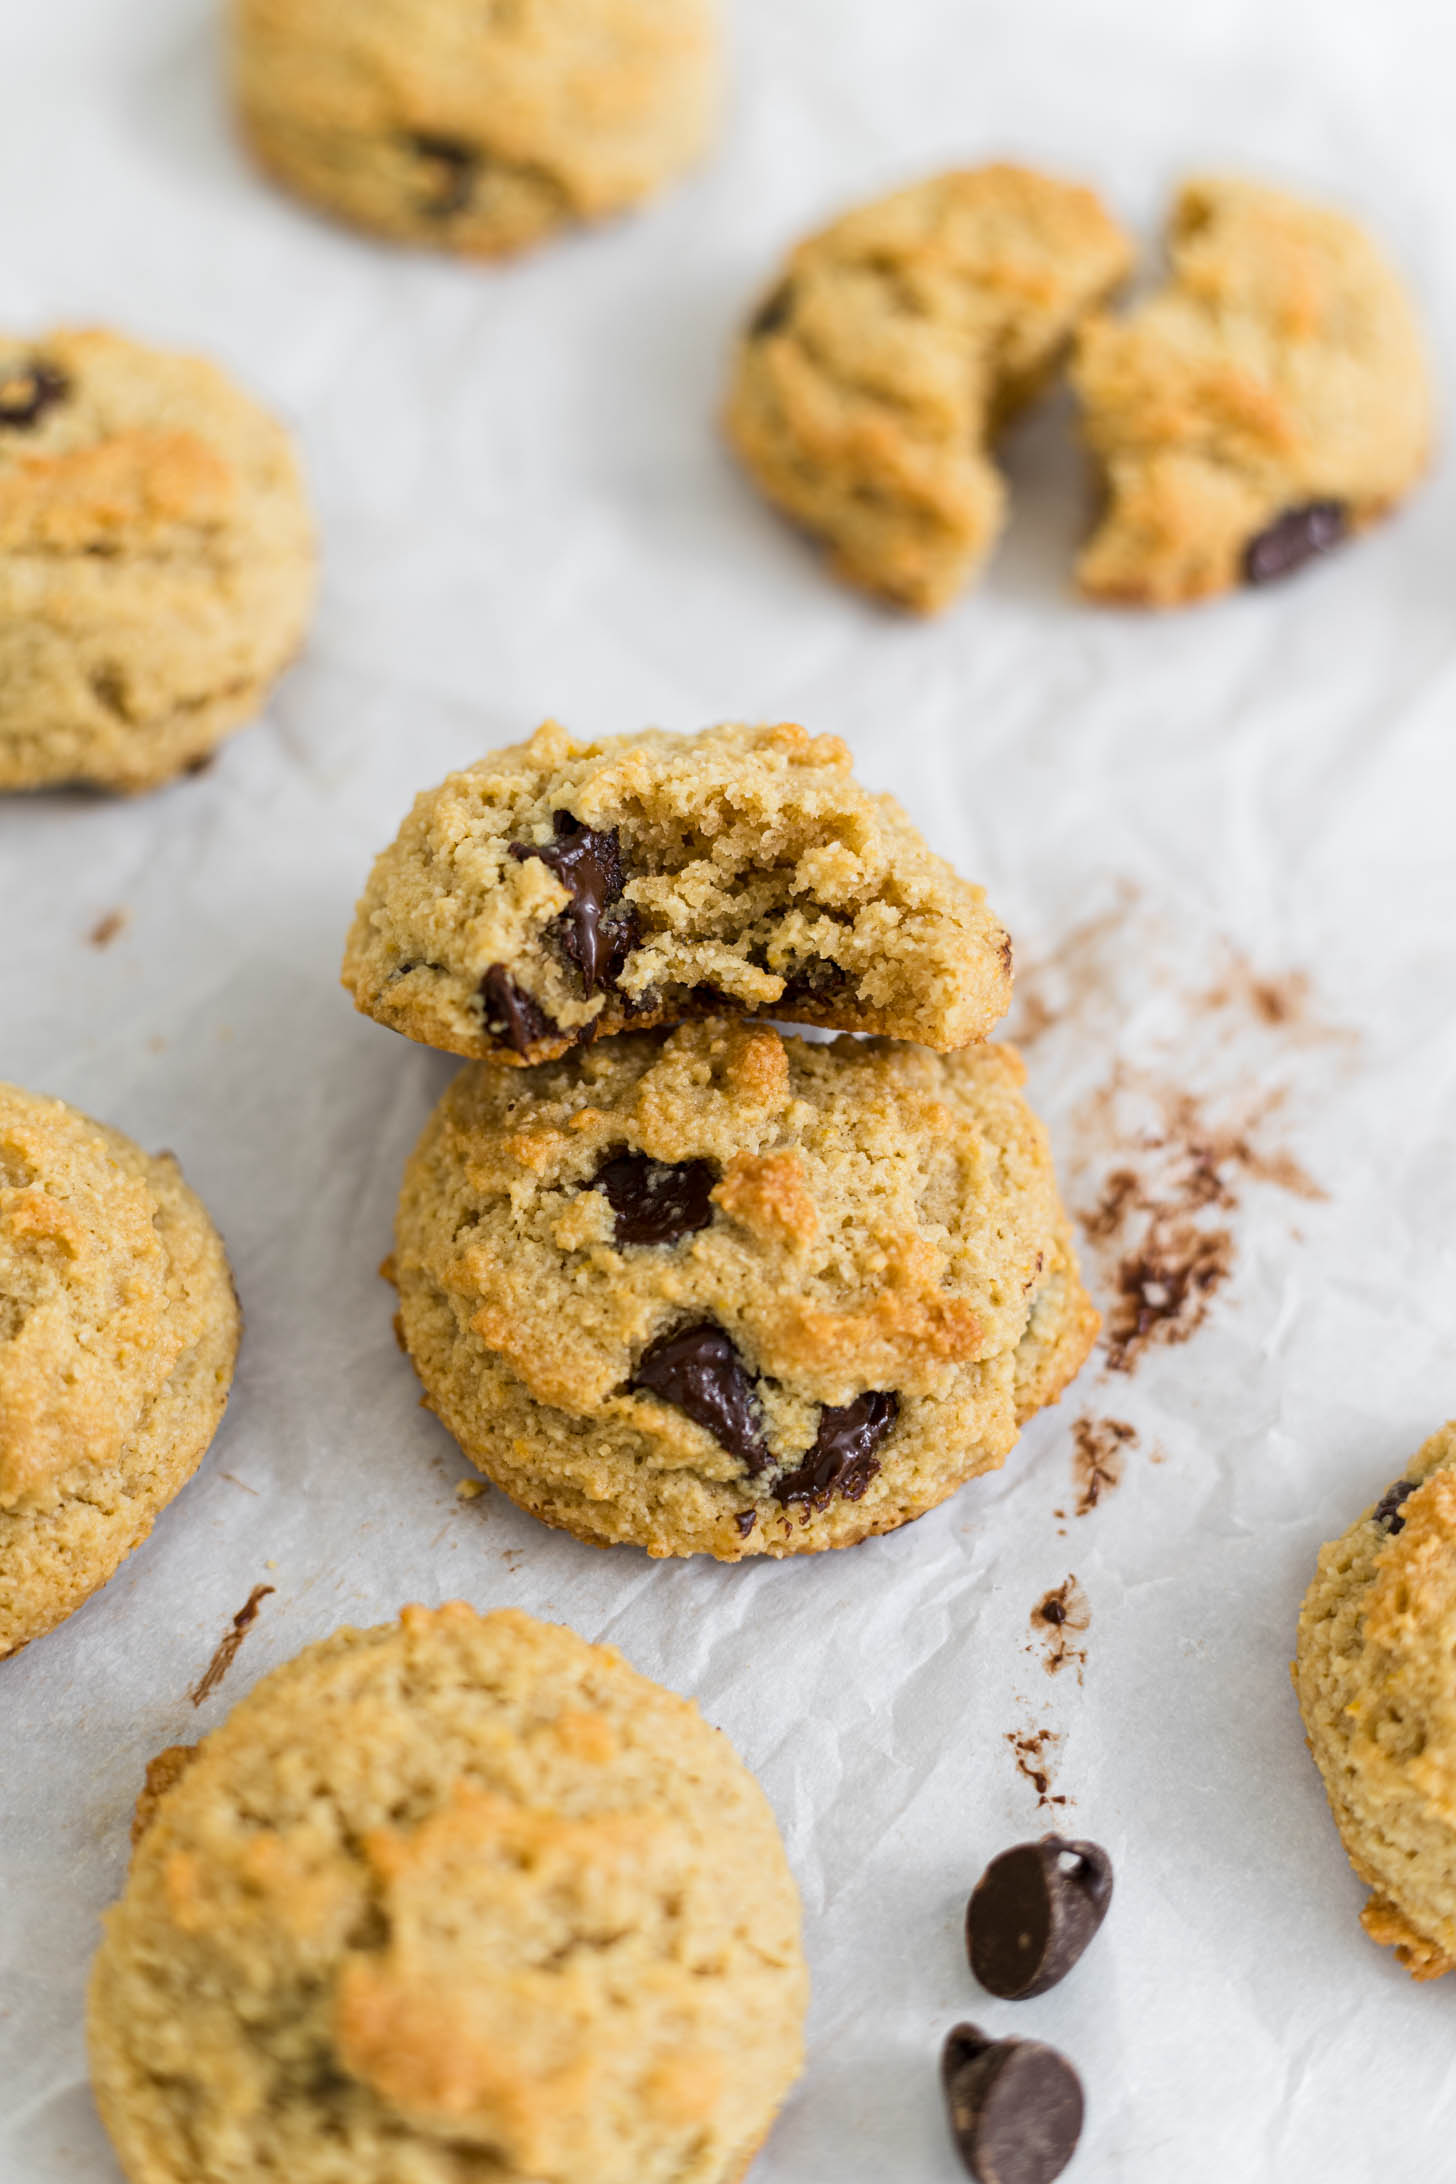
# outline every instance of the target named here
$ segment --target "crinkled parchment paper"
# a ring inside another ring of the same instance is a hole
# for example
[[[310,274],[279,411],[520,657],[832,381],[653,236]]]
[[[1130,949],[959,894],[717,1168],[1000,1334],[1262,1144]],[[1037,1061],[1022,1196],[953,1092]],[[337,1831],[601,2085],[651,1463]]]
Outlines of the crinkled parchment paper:
[[[781,246],[844,202],[946,161],[1010,152],[1095,181],[1149,239],[1180,171],[1225,161],[1339,196],[1378,225],[1422,292],[1452,401],[1456,19],[1432,0],[894,0],[738,0],[733,110],[718,160],[645,216],[494,272],[376,249],[313,220],[251,179],[224,130],[210,0],[5,0],[0,7],[0,324],[99,319],[215,353],[298,425],[328,541],[323,606],[306,660],[208,773],[133,805],[52,795],[0,808],[0,1070],[177,1151],[230,1241],[249,1324],[234,1404],[202,1472],[102,1597],[0,1672],[0,2176],[9,2184],[115,2184],[86,2088],[80,2004],[99,1911],[121,1885],[129,1810],[148,1754],[209,1728],[263,1672],[335,1626],[453,1595],[562,1618],[698,1700],[765,1781],[803,1888],[815,1990],[810,2067],[754,2174],[764,2184],[951,2184],[934,2058],[958,2016],[1056,2041],[1084,2072],[1089,2106],[1078,2184],[1438,2178],[1456,2165],[1456,1980],[1419,1989],[1368,1942],[1287,1684],[1296,1610],[1315,1557],[1456,1403],[1456,673],[1453,478],[1441,469],[1396,522],[1283,589],[1149,621],[1079,608],[1067,593],[1086,485],[1055,405],[1013,443],[1013,524],[984,588],[934,626],[896,621],[837,588],[732,470],[712,425],[730,328]],[[1007,1465],[904,1533],[815,1561],[721,1569],[575,1545],[487,1495],[459,1498],[465,1463],[419,1402],[379,1277],[401,1163],[453,1066],[356,1018],[334,981],[352,899],[416,789],[551,713],[592,732],[784,715],[846,736],[868,781],[894,786],[938,847],[986,884],[1018,942],[1020,1035],[1109,1324],[1108,1344]],[[972,1987],[958,1931],[966,1893],[989,1854],[1049,1824],[1103,1840],[1118,1866],[1113,1913],[1076,1975],[1037,2002],[997,2005]],[[226,1675],[196,1707],[189,1695],[256,1586],[270,1585]]]

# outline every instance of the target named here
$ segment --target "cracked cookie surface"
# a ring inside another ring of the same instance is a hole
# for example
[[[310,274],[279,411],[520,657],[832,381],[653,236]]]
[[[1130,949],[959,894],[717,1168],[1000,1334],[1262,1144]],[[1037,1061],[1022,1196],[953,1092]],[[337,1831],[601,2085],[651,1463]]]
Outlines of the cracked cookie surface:
[[[402,1333],[431,1405],[474,1463],[525,1508],[591,1541],[632,1541],[654,1554],[781,1555],[844,1545],[907,1522],[1007,1456],[1023,1420],[1056,1397],[1086,1356],[1098,1322],[1081,1286],[1043,1130],[1021,1096],[1022,1067],[1011,1049],[980,1045],[946,1057],[884,1040],[811,1043],[737,1020],[618,1038],[518,1077],[480,1064],[461,1073],[438,1106],[404,1175],[394,1259]]]
[[[1409,490],[1428,463],[1432,436],[1432,388],[1422,338],[1404,284],[1374,243],[1351,219],[1246,180],[1212,178],[1191,181],[1178,194],[1169,229],[1170,283],[1123,317],[1098,316],[1083,329],[1071,378],[1084,410],[1084,434],[1106,482],[1107,510],[1078,562],[1079,587],[1090,599],[1169,607],[1284,575],[1385,514]]]
[[[1338,1539],[1321,1548],[1317,1574],[1302,1607],[1293,1675],[1310,1749],[1321,1772],[1336,1823],[1354,1870],[1372,1891],[1360,1919],[1373,1940],[1388,1945],[1417,1980],[1438,1977],[1456,1965],[1456,1685],[1451,1666],[1456,1647],[1456,1427],[1453,1420],[1429,1439],[1393,1486]]]
[[[243,131],[261,165],[292,191],[359,227],[400,240],[487,258],[517,250],[567,226],[604,217],[647,197],[693,162],[705,147],[715,119],[719,68],[716,9],[711,0],[233,0],[230,35],[232,80]]]
[[[108,1579],[195,1470],[217,1430],[231,1381],[241,1322],[226,1259],[212,1222],[169,1155],[148,1156],[124,1136],[57,1101],[0,1084],[0,1657],[14,1651],[64,1619]]]
[[[731,440],[759,487],[790,517],[829,547],[835,573],[900,605],[926,613],[941,608],[972,579],[1002,527],[1006,489],[989,451],[998,431],[1048,384],[1080,320],[1122,282],[1131,266],[1131,245],[1092,192],[1008,164],[939,176],[854,210],[797,246],[751,318],[736,351],[726,419]]]
[[[79,783],[127,791],[146,790],[205,758],[227,734],[258,714],[270,685],[301,646],[315,590],[312,525],[293,448],[283,427],[207,360],[148,348],[109,332],[56,330],[31,338],[0,336],[0,791]]]
[[[127,2175],[138,2184],[486,2184],[735,2184],[800,2069],[807,1990],[797,1897],[768,1801],[730,1745],[690,1704],[633,1671],[619,1654],[512,1610],[482,1616],[458,1601],[369,1631],[342,1630],[270,1674],[194,1752],[174,1749],[150,1770],[126,1892],[109,1917],[90,1986],[89,2034],[95,2095]]]
[[[1011,944],[981,894],[930,851],[894,799],[860,788],[842,742],[792,726],[712,728],[692,737],[657,732],[581,743],[549,723],[529,742],[494,754],[419,796],[395,843],[377,859],[348,941],[342,978],[361,1010],[413,1039],[463,1055],[513,1063],[543,1061],[600,1036],[727,1010],[910,1039],[945,1050],[984,1036],[1005,1011],[1011,992]]]

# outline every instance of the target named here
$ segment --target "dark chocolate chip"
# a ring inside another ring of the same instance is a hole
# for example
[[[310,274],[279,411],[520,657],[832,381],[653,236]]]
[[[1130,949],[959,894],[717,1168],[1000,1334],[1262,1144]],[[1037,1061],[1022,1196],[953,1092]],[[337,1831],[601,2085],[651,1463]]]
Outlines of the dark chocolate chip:
[[[12,364],[0,364],[0,428],[26,430],[37,424],[46,411],[64,401],[71,394],[70,382],[62,372],[42,359],[31,358]]]
[[[827,959],[819,959],[800,964],[788,976],[779,1004],[786,1008],[794,1005],[827,1003],[843,995],[849,984],[848,976],[841,966]]]
[[[1110,1858],[1097,1844],[1072,1842],[1053,1834],[1006,1850],[990,1863],[971,1895],[966,1916],[966,1940],[971,1969],[982,1986],[1000,1999],[1023,1999],[1046,1992],[1070,1972],[1098,1930],[1111,1900],[1113,1880]]]
[[[754,1384],[727,1333],[711,1321],[678,1329],[653,1342],[640,1361],[630,1387],[653,1393],[682,1410],[743,1461],[751,1475],[764,1469],[769,1461]]]
[[[431,217],[448,218],[464,210],[470,200],[483,158],[477,148],[461,140],[433,134],[413,134],[408,141],[415,154],[431,166],[438,186],[425,209]]]
[[[1062,2173],[1075,2151],[1082,2128],[1084,2104],[1080,2080],[1070,2064],[1056,2050],[1037,2042],[1016,2039],[992,2040],[977,2027],[961,2023],[949,2034],[942,2055],[942,2078],[953,2139],[967,2172],[981,2184],[1049,2184]]]
[[[518,860],[539,857],[565,886],[573,899],[563,915],[563,948],[581,972],[585,993],[590,997],[601,984],[612,983],[640,936],[636,905],[625,905],[615,918],[607,919],[605,913],[621,899],[624,881],[617,830],[593,830],[562,809],[552,814],[556,843],[542,847],[521,843],[511,844],[511,856]]]
[[[881,1467],[874,1453],[894,1425],[900,1407],[895,1393],[869,1390],[844,1407],[826,1407],[821,1411],[816,1440],[796,1469],[780,1477],[773,1486],[774,1497],[786,1506],[798,1502],[808,1509],[824,1510],[834,1497],[855,1501],[861,1498]]]
[[[1390,1535],[1398,1533],[1404,1528],[1405,1518],[1399,1513],[1405,1501],[1416,1489],[1415,1483],[1401,1479],[1389,1488],[1377,1504],[1373,1512],[1373,1521],[1383,1526]]]
[[[1244,580],[1251,585],[1261,585],[1286,576],[1339,543],[1348,533],[1348,514],[1343,502],[1326,498],[1290,508],[1247,544],[1243,558]]]
[[[794,297],[794,287],[791,281],[785,280],[772,291],[760,306],[748,325],[748,338],[752,340],[762,339],[776,331],[787,322],[792,312]]]
[[[616,1244],[656,1245],[671,1244],[710,1225],[715,1215],[710,1196],[718,1176],[713,1164],[699,1159],[680,1163],[661,1163],[641,1153],[622,1153],[609,1158],[595,1175],[594,1186],[603,1190],[614,1212]]]
[[[532,1045],[543,1038],[556,1035],[558,1028],[529,994],[519,987],[504,965],[494,965],[485,973],[481,987],[485,1028],[492,1038],[508,1045],[519,1055],[526,1057]]]
[[[737,1512],[734,1521],[740,1536],[746,1539],[752,1532],[756,1522],[757,1514],[755,1510],[750,1509]]]

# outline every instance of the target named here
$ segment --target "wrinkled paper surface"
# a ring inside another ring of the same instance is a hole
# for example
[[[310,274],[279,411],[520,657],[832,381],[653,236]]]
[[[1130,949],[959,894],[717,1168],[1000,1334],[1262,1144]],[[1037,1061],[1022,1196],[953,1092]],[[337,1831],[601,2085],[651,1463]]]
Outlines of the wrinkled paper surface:
[[[1149,241],[1177,174],[1223,161],[1332,193],[1376,223],[1422,292],[1450,402],[1456,165],[1448,113],[1456,24],[1422,0],[1074,0],[739,0],[731,113],[718,159],[646,215],[493,272],[375,248],[320,223],[252,179],[224,129],[207,0],[11,0],[0,12],[0,324],[101,320],[216,354],[298,426],[327,539],[323,602],[307,657],[211,772],[135,804],[49,795],[0,808],[0,1071],[177,1151],[229,1240],[248,1320],[231,1411],[199,1476],[100,1598],[0,1672],[0,2173],[11,2184],[114,2184],[84,2076],[82,1986],[147,1756],[208,1729],[267,1670],[328,1630],[455,1594],[564,1619],[700,1702],[766,1784],[802,1886],[815,1991],[809,2067],[754,2174],[765,2184],[951,2184],[935,2056],[958,2017],[1063,2046],[1088,2089],[1078,2184],[1444,2176],[1456,2141],[1455,1981],[1419,1989],[1359,1932],[1360,1899],[1305,1752],[1286,1667],[1316,1547],[1379,1493],[1456,1401],[1456,760],[1451,475],[1441,468],[1399,520],[1285,588],[1158,620],[1087,610],[1068,596],[1087,488],[1057,404],[1013,440],[1014,521],[984,587],[933,626],[895,620],[839,589],[736,475],[713,429],[730,329],[784,245],[846,202],[943,163],[1009,152],[1094,181]],[[812,1561],[672,1566],[573,1544],[488,1495],[458,1498],[467,1465],[420,1404],[379,1277],[401,1163],[454,1066],[355,1017],[335,979],[352,900],[415,790],[552,713],[587,732],[786,716],[847,737],[868,782],[893,786],[938,847],[985,884],[1018,943],[1020,1033],[1102,1304],[1116,1317],[1119,1264],[1204,1268],[1206,1317],[1185,1343],[1114,1343],[993,1476],[899,1535]],[[1050,1824],[1105,1842],[1118,1870],[1110,1919],[1076,1975],[1036,2002],[996,2004],[970,1982],[959,1935],[965,1894],[990,1854]],[[188,1695],[254,1585],[273,1585],[222,1686],[196,1708]],[[1074,1577],[1056,1645],[1035,1606]]]

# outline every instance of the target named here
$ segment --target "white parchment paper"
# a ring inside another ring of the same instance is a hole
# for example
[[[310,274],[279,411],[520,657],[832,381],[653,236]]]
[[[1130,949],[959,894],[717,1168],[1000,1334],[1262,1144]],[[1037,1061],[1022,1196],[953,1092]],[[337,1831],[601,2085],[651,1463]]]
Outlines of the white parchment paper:
[[[494,272],[378,249],[319,223],[251,178],[225,132],[211,0],[0,0],[0,324],[99,319],[214,353],[297,424],[326,534],[325,596],[307,658],[210,773],[132,805],[52,795],[0,807],[0,1074],[59,1094],[180,1157],[229,1239],[249,1324],[233,1406],[201,1474],[100,1598],[0,1672],[0,2172],[7,2184],[116,2184],[84,2082],[82,1984],[147,1756],[210,1727],[261,1674],[331,1628],[455,1594],[563,1618],[699,1701],[765,1781],[803,1888],[815,1989],[810,2066],[754,2175],[765,2184],[951,2184],[935,2055],[957,2017],[1061,2044],[1088,2087],[1078,2184],[1432,2178],[1456,2174],[1456,1980],[1421,1990],[1368,1942],[1287,1684],[1295,1616],[1315,1555],[1456,1406],[1456,655],[1451,604],[1456,491],[1442,468],[1397,522],[1287,588],[1156,621],[1080,609],[1067,587],[1086,491],[1055,405],[1012,444],[1015,518],[984,588],[934,626],[898,622],[839,590],[734,473],[712,426],[729,330],[781,246],[844,203],[942,163],[1010,152],[1095,181],[1149,239],[1180,171],[1223,161],[1335,195],[1379,227],[1423,294],[1452,416],[1456,18],[1424,0],[736,0],[733,107],[716,161],[645,216]],[[1124,1258],[1202,1225],[1220,1269],[1202,1326],[1112,1372],[1102,1354],[998,1474],[899,1535],[814,1561],[723,1569],[579,1547],[488,1496],[456,1497],[467,1466],[419,1402],[379,1278],[401,1163],[453,1066],[356,1018],[335,982],[351,901],[415,789],[552,714],[592,732],[783,715],[847,736],[869,781],[894,786],[940,849],[985,883],[1016,936],[1032,1093],[1051,1125],[1103,1304]],[[964,1895],[992,1852],[1052,1823],[1110,1846],[1118,1893],[1097,1945],[1061,1989],[1020,2007],[980,1996],[960,1952]],[[275,1586],[221,1689],[196,1709],[187,1695],[255,1584]],[[1081,1622],[1055,1675],[1031,1613],[1071,1575]],[[1125,1464],[1091,1509],[1077,1444],[1112,1445]]]

